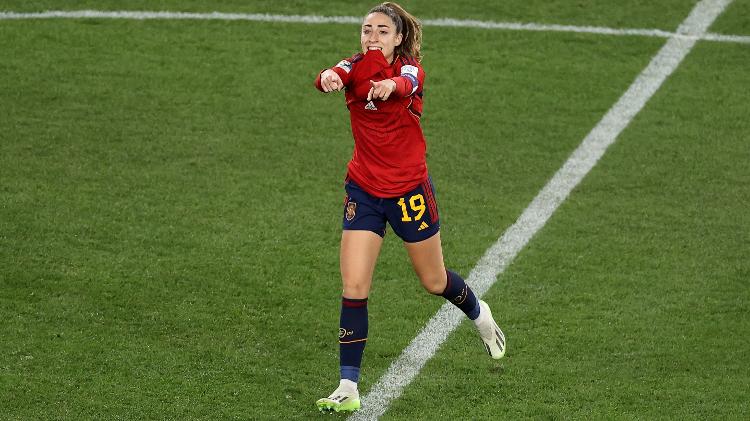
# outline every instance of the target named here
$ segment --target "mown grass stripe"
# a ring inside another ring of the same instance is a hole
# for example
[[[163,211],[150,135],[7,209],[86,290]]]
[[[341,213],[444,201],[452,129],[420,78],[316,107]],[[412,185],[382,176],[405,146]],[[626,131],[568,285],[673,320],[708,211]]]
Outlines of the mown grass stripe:
[[[479,297],[485,294],[505,269],[538,231],[543,227],[560,205],[593,167],[665,81],[675,70],[715,19],[719,16],[732,0],[703,0],[696,5],[690,14],[678,28],[677,33],[689,36],[670,38],[625,92],[591,131],[563,165],[532,201],[519,218],[483,256],[471,272],[467,280]],[[404,389],[417,375],[446,339],[466,317],[451,304],[446,302],[413,340],[362,400],[363,408],[350,419],[357,420],[367,420],[376,419],[386,412],[391,402],[399,397]]]
[[[157,11],[112,11],[80,10],[78,11],[51,11],[24,13],[8,11],[0,13],[0,20],[25,19],[95,19],[170,20],[211,20],[277,22],[315,24],[337,23],[342,24],[360,24],[363,17],[347,16],[291,15],[211,12],[206,13]],[[696,39],[718,42],[750,44],[750,36],[704,33],[699,35],[675,33],[656,29],[623,29],[603,27],[509,22],[500,22],[445,18],[438,19],[426,19],[422,21],[424,26],[471,28],[524,31],[585,33],[618,36],[631,36]]]

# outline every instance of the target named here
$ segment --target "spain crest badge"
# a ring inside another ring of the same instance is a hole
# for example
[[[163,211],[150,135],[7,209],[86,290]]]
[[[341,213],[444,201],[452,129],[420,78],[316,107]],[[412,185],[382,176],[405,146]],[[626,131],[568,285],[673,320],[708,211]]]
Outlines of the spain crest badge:
[[[346,205],[346,209],[345,214],[346,220],[349,221],[353,220],[356,214],[356,210],[357,204],[358,203],[349,201]]]

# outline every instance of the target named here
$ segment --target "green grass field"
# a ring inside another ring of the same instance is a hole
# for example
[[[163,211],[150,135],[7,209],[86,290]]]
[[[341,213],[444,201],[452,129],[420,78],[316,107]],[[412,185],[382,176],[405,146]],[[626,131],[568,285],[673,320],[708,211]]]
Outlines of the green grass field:
[[[338,381],[339,241],[345,168],[353,147],[343,95],[322,95],[311,86],[316,73],[358,49],[357,25],[171,20],[56,19],[52,20],[0,20],[0,401],[0,419],[318,419],[314,401],[332,391]],[[750,415],[750,111],[748,100],[750,44],[701,41],[485,296],[509,340],[508,356],[498,363],[488,359],[470,323],[463,323],[382,418],[397,419],[747,419]],[[428,27],[424,28],[425,112],[422,122],[428,143],[428,164],[437,189],[447,266],[465,275],[518,216],[663,45],[664,38]],[[452,18],[674,30],[692,10],[695,1],[507,1],[484,8],[477,1],[402,1],[420,18]],[[444,302],[422,291],[398,239],[391,231],[381,254],[370,299],[370,334],[360,389],[365,394]],[[374,4],[360,1],[224,1],[216,4],[189,0],[116,2],[66,1],[63,9],[362,15]],[[709,30],[728,35],[750,35],[750,0],[735,0]],[[61,10],[60,2],[4,0],[0,11]]]

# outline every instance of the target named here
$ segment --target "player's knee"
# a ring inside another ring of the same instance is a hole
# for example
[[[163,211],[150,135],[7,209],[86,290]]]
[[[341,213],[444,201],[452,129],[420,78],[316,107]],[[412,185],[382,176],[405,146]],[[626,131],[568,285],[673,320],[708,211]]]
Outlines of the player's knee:
[[[353,280],[344,281],[343,290],[343,296],[353,299],[360,299],[367,298],[369,294],[369,288],[370,282],[364,282],[366,281],[358,282]]]
[[[421,283],[425,290],[431,294],[436,295],[441,295],[445,291],[446,283],[445,275],[437,274],[432,276],[426,276],[420,277]]]

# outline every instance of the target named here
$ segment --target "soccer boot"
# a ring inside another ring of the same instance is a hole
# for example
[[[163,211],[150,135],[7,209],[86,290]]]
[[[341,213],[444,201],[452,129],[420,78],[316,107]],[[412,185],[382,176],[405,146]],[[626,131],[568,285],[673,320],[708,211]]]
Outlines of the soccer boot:
[[[337,412],[352,412],[360,409],[361,404],[360,403],[359,394],[356,388],[356,384],[352,382],[342,381],[338,388],[328,397],[317,400],[316,405],[321,412],[329,412],[333,411]]]
[[[487,352],[494,359],[500,359],[505,355],[506,347],[506,342],[504,334],[495,322],[492,316],[489,306],[483,301],[479,299],[480,313],[478,317],[474,322],[478,330]]]

